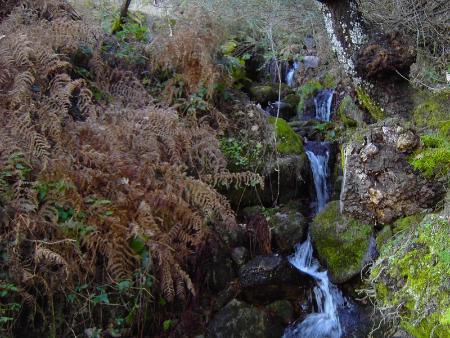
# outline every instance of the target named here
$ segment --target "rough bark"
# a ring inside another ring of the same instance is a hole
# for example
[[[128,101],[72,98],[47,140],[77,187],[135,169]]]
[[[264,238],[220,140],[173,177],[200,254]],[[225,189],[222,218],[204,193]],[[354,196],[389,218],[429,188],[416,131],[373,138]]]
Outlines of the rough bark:
[[[352,78],[356,86],[364,89],[385,111],[388,116],[408,116],[412,105],[411,95],[412,91],[407,80],[409,73],[410,67],[415,61],[415,51],[405,43],[400,34],[393,32],[386,34],[372,30],[366,25],[358,8],[357,0],[319,0],[323,12],[326,28],[330,36],[333,47],[337,54],[339,62],[343,65],[345,70]]]

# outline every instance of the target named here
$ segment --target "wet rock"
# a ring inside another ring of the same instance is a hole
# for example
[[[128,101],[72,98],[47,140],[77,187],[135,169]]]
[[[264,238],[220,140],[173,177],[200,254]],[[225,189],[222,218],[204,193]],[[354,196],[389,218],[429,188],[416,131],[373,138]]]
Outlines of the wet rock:
[[[233,261],[229,257],[224,250],[220,250],[218,254],[213,256],[208,268],[208,285],[214,292],[218,292],[224,289],[236,276],[235,271],[233,267]]]
[[[365,114],[356,104],[351,97],[347,95],[342,100],[339,105],[337,109],[337,115],[341,121],[347,127],[354,127],[357,125],[363,125],[365,118]]]
[[[285,283],[292,284],[300,284],[300,281],[304,278],[288,261],[285,257],[274,253],[273,255],[261,256],[256,257],[240,268],[239,273],[240,281],[242,288],[250,288],[258,286],[274,284],[281,284]]]
[[[243,302],[233,299],[222,309],[217,313],[209,325],[207,337],[210,338],[252,338],[256,337],[267,338],[279,338],[282,334],[283,330],[283,326],[270,318],[266,312],[262,310]]]
[[[276,316],[280,318],[283,322],[286,325],[293,321],[294,319],[294,309],[292,305],[289,301],[285,300],[278,300],[268,305],[266,308],[270,311]]]
[[[257,86],[252,86],[250,89],[250,93],[254,100],[257,102],[261,104],[266,104],[270,101],[274,101],[278,99],[278,94],[273,86],[269,85],[255,85]]]
[[[317,257],[322,264],[327,268],[332,282],[337,283],[342,283],[348,281],[359,273],[367,261],[373,257],[368,257],[372,231],[372,225],[363,223],[357,220],[346,217],[340,214],[339,207],[339,201],[331,201],[314,219],[311,228],[311,237],[317,251]]]
[[[268,107],[266,109],[267,113],[271,115],[272,116],[278,116],[286,120],[288,120],[295,116],[296,112],[293,106],[286,102],[282,101],[276,101],[272,103],[269,103]]]
[[[341,195],[341,209],[343,213],[366,221],[373,220],[383,224],[392,223],[397,218],[414,214],[421,212],[435,205],[442,195],[442,185],[423,177],[414,171],[408,162],[408,155],[414,151],[419,145],[419,139],[414,130],[404,127],[405,122],[394,119],[390,119],[372,126],[365,132],[359,135],[355,134],[353,141],[344,146],[344,178]]]
[[[307,224],[304,216],[298,211],[298,207],[293,206],[291,207],[287,207],[281,208],[279,212],[270,217],[269,221],[272,231],[272,235],[277,249],[284,253],[291,252],[297,243],[302,242],[305,237],[307,229]]]
[[[232,249],[231,253],[231,257],[235,264],[240,267],[240,266],[244,265],[248,258],[248,250],[244,247],[236,247]]]
[[[306,68],[316,68],[319,66],[320,62],[320,58],[317,56],[304,56],[302,60]]]

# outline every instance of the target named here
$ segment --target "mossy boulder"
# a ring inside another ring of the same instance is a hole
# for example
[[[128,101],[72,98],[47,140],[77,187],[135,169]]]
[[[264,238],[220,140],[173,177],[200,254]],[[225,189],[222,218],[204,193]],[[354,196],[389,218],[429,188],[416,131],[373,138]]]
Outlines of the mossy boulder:
[[[448,215],[427,215],[417,226],[417,224],[393,237],[383,246],[379,258],[372,267],[369,279],[375,293],[376,306],[382,311],[385,319],[398,321],[400,318],[400,326],[415,337],[422,338],[434,337],[439,338],[450,338],[450,224],[448,220]]]
[[[295,133],[295,132],[292,128],[284,119],[272,117],[269,117],[269,123],[275,126],[276,135],[277,139],[277,149],[279,153],[287,155],[301,155],[305,156],[304,147],[299,135]]]
[[[272,102],[277,100],[278,98],[278,94],[274,87],[271,85],[257,85],[250,87],[249,91],[253,99],[257,102],[263,104],[267,104],[268,102]]]
[[[342,283],[349,280],[360,272],[365,263],[365,259],[369,248],[370,239],[372,232],[372,226],[344,216],[340,214],[339,205],[339,201],[332,201],[314,218],[311,229],[311,236],[317,251],[317,255],[322,264],[328,269],[331,279],[335,283]]]
[[[367,110],[373,120],[376,122],[383,120],[385,118],[385,114],[383,110],[369,95],[362,87],[357,87],[356,90],[358,100],[363,109]]]
[[[207,337],[210,338],[251,338],[255,337],[268,338],[277,338],[281,336],[283,331],[283,326],[281,322],[274,321],[265,311],[254,306],[248,304],[244,302],[233,299],[223,308],[217,313],[209,325]]]
[[[436,92],[424,91],[416,96],[416,105],[413,112],[413,120],[416,125],[441,132],[444,135],[450,136],[450,105],[448,104],[450,101],[450,88],[446,88]]]
[[[308,100],[312,99],[317,93],[320,90],[324,89],[324,87],[320,81],[316,79],[314,79],[307,82],[298,88],[297,94],[299,97],[299,102],[297,106],[297,113],[299,117],[303,117],[303,116],[307,109],[307,104]]]
[[[281,319],[285,325],[289,324],[290,323],[294,320],[294,309],[291,303],[287,300],[278,300],[266,306],[266,309],[273,313],[273,314]]]
[[[345,127],[352,128],[357,126],[363,124],[364,120],[364,112],[360,109],[358,107],[350,96],[346,95],[342,100],[339,105],[337,109],[337,115],[342,123],[343,123]]]
[[[278,250],[284,253],[288,253],[293,250],[294,246],[303,240],[306,234],[307,228],[306,218],[301,214],[295,206],[290,207],[282,207],[272,215],[269,218],[269,223],[271,227],[273,239]]]

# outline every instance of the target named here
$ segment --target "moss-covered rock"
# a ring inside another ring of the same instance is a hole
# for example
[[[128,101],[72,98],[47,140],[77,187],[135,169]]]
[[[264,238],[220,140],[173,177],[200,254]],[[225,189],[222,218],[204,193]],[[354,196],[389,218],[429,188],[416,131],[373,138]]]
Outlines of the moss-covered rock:
[[[299,102],[297,106],[297,112],[298,116],[302,116],[305,111],[305,109],[306,101],[311,98],[315,96],[319,90],[324,89],[324,88],[320,81],[316,79],[314,79],[305,83],[304,85],[300,86],[297,93],[299,97]]]
[[[380,257],[371,269],[370,280],[376,295],[377,306],[385,315],[385,319],[390,319],[396,322],[415,337],[422,338],[434,337],[441,338],[450,338],[450,227],[448,216],[432,215],[427,215],[420,224],[400,233],[383,246]]]
[[[298,95],[294,94],[288,94],[283,100],[293,107],[297,107],[300,100],[300,97]]]
[[[292,128],[284,119],[272,117],[269,117],[269,123],[275,126],[276,133],[277,139],[277,149],[281,154],[292,155],[304,155],[304,149],[303,144],[299,136],[295,132]]]
[[[424,216],[423,214],[413,214],[415,215],[405,216],[407,217],[402,217],[396,220],[392,225],[393,230],[393,234],[394,234],[407,230],[411,229],[411,228],[416,226],[420,223]]]
[[[349,280],[360,272],[364,264],[366,254],[368,251],[370,238],[372,233],[372,225],[361,223],[360,221],[346,217],[340,214],[339,205],[339,201],[333,201],[328,203],[324,210],[315,217],[311,229],[311,236],[317,251],[317,255],[320,261],[328,270],[332,281],[336,283],[342,283]]]
[[[253,99],[259,103],[264,104],[268,103],[270,101],[276,101],[278,98],[278,94],[274,87],[271,85],[257,85],[250,87],[249,91],[253,98]]]
[[[295,245],[303,240],[306,234],[307,226],[305,217],[298,211],[299,207],[295,205],[287,206],[277,209],[276,212],[269,216],[269,223],[271,227],[273,239],[278,250],[285,253],[292,251]]]
[[[373,120],[377,122],[382,120],[385,118],[385,114],[383,110],[367,93],[363,88],[359,87],[356,90],[358,100],[361,106],[368,111]]]
[[[380,251],[384,244],[388,242],[389,240],[393,235],[393,233],[391,228],[389,225],[385,225],[376,235],[376,239],[377,249]]]
[[[364,114],[356,105],[351,97],[347,95],[342,100],[339,105],[337,109],[337,115],[342,123],[347,127],[351,128],[355,127],[363,122],[364,118]]]
[[[421,94],[416,96],[416,106],[413,112],[413,120],[419,127],[426,127],[440,132],[445,135],[449,135],[450,129],[450,105],[448,104],[450,101],[450,89],[446,88],[436,92],[426,91],[422,92]]]
[[[286,325],[293,321],[294,317],[294,309],[291,303],[287,300],[278,300],[268,305],[266,308],[276,316],[280,318],[283,322]]]

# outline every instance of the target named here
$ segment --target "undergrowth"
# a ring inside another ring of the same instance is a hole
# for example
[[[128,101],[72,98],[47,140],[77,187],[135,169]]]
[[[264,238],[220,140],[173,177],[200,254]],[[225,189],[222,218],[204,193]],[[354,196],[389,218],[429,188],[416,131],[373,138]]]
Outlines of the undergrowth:
[[[196,268],[208,252],[214,228],[236,228],[235,216],[227,200],[215,190],[215,186],[236,186],[260,184],[262,179],[255,173],[228,172],[226,159],[220,149],[218,137],[227,123],[223,115],[211,109],[190,109],[189,104],[179,110],[157,107],[143,85],[133,73],[110,65],[104,58],[104,42],[107,37],[100,28],[86,24],[65,1],[25,1],[0,23],[0,122],[0,186],[1,260],[0,319],[2,335],[25,335],[60,337],[71,335],[139,337],[172,327],[162,313],[181,310],[195,297],[202,284],[202,271]],[[212,35],[197,36],[194,29],[176,33],[173,40],[161,41],[159,59],[152,62],[157,69],[163,60],[173,65],[184,82],[188,96],[213,87],[216,71],[208,48],[219,41]],[[71,62],[80,49],[90,50],[78,71]],[[136,40],[144,33],[130,26],[118,39],[126,41],[131,33]],[[166,309],[158,314],[154,308]]]

